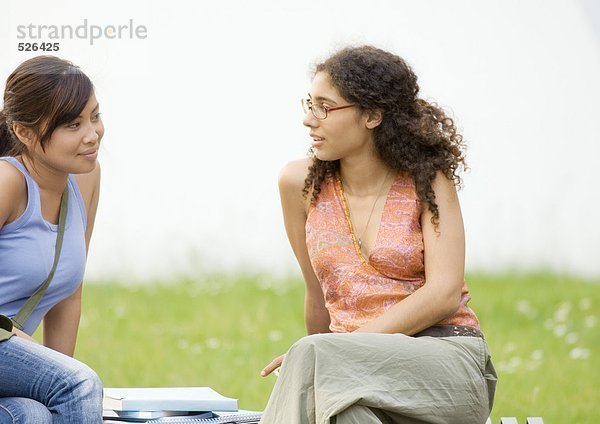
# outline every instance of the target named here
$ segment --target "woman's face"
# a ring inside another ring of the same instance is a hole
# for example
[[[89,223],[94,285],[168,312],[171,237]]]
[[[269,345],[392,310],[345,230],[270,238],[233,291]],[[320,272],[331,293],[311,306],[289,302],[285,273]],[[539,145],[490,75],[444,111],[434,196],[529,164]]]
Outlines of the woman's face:
[[[320,160],[329,161],[347,158],[353,156],[365,154],[372,148],[372,131],[367,126],[368,116],[356,107],[350,107],[328,112],[326,119],[316,119],[310,110],[304,117],[303,124],[310,129],[311,143],[314,154]],[[313,79],[309,95],[309,99],[312,104],[322,104],[326,107],[333,108],[351,103],[343,98],[331,82],[328,74],[324,72],[318,72]]]
[[[100,142],[104,132],[104,127],[100,116],[99,105],[93,93],[79,116],[72,121],[56,128],[53,132],[43,152],[38,142],[31,153],[35,162],[39,162],[51,169],[74,174],[79,174],[91,172],[95,168]]]

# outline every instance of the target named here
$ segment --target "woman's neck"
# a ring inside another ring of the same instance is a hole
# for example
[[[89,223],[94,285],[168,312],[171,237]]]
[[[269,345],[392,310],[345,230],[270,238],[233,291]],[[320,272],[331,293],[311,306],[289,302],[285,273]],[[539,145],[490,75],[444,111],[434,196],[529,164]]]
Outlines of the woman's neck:
[[[389,166],[376,156],[363,156],[359,158],[350,158],[340,160],[340,176],[344,184],[346,190],[350,195],[361,196],[370,195],[379,191],[383,180],[388,176],[391,170]]]
[[[57,172],[44,164],[43,162],[37,161],[33,161],[27,156],[23,155],[17,158],[24,166],[42,191],[55,194],[59,196],[62,195],[64,189],[67,183],[68,178],[68,174],[59,172]]]

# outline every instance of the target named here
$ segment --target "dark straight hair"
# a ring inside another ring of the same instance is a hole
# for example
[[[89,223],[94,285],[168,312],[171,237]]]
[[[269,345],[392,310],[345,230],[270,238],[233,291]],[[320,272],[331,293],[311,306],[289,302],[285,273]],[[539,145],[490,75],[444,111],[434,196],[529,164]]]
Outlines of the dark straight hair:
[[[21,63],[7,79],[5,88],[3,108],[0,112],[0,156],[16,156],[28,153],[26,149],[13,132],[13,124],[17,123],[33,130],[43,150],[56,128],[73,120],[80,114],[93,92],[93,85],[89,78],[76,66],[70,62],[54,56],[38,56]]]

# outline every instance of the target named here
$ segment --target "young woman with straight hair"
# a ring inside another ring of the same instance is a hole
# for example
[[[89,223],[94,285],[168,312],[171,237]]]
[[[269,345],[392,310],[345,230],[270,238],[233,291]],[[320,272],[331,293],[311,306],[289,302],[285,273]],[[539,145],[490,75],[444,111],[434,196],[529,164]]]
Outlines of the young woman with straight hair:
[[[102,385],[97,375],[87,366],[73,358],[80,316],[82,284],[87,254],[98,202],[100,175],[97,156],[104,129],[92,83],[80,69],[69,62],[52,56],[40,56],[22,62],[7,79],[0,119],[0,315],[0,423],[64,423],[93,424],[102,422]],[[47,278],[50,282],[37,305],[24,306]],[[30,337],[43,320],[43,346]]]

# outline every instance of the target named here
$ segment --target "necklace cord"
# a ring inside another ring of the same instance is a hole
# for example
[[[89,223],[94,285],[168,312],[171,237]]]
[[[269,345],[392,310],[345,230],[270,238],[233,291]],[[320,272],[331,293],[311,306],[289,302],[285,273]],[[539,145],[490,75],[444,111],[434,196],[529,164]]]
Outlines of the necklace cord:
[[[357,243],[360,250],[362,247],[362,239],[366,231],[369,226],[375,207],[378,201],[381,196],[383,188],[391,172],[391,168],[386,174],[380,186],[375,199],[371,208],[368,218],[364,227],[361,233],[357,238]],[[350,219],[351,223],[355,220],[352,219],[351,212],[349,202],[345,198],[346,203],[347,203],[349,219]],[[339,176],[340,181],[343,189],[343,182],[341,176]]]

